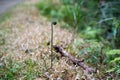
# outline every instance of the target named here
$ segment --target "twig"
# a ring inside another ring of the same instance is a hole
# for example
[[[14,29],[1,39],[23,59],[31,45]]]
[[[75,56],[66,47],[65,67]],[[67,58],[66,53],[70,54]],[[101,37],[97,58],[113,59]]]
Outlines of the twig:
[[[55,46],[53,46],[57,53],[58,52],[62,55],[60,56],[68,57],[73,63],[78,65],[79,66],[80,66],[86,71],[89,73],[91,73],[95,72],[95,69],[91,68],[90,68],[85,64],[83,60],[81,61],[66,51],[65,51],[63,47],[61,46],[53,45]]]

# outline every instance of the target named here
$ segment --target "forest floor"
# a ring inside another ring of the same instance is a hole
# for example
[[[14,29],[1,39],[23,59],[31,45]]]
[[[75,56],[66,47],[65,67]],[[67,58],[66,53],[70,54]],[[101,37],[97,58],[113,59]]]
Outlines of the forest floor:
[[[79,67],[74,66],[70,61],[69,63],[69,59],[63,57],[60,59],[58,59],[59,55],[54,52],[54,57],[55,57],[53,61],[53,70],[48,70],[46,69],[50,67],[50,46],[49,46],[46,44],[50,41],[51,27],[51,22],[42,16],[41,16],[39,11],[35,6],[35,5],[39,0],[27,0],[25,1],[14,8],[10,11],[10,17],[1,22],[0,23],[0,40],[1,38],[0,47],[0,66],[4,65],[5,63],[6,67],[3,71],[3,73],[1,69],[0,74],[0,76],[4,77],[6,75],[6,79],[14,79],[17,75],[17,79],[23,79],[21,80],[28,79],[45,80],[48,78],[52,80],[52,79],[59,80],[75,80],[76,77],[76,80],[83,78],[86,78],[87,74]],[[54,44],[60,45],[61,44],[65,45],[70,44],[73,39],[73,32],[71,32],[65,29],[61,28],[59,24],[58,23],[55,27],[54,25]],[[6,73],[10,73],[12,74],[8,74]],[[11,73],[15,73],[16,74],[13,74]],[[83,41],[82,38],[81,41]],[[12,76],[12,77],[9,76],[13,75]],[[88,76],[91,77],[91,75]]]

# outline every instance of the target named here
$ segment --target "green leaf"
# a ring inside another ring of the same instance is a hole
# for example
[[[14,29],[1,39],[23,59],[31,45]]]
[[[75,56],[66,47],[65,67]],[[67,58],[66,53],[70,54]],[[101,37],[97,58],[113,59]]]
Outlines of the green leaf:
[[[120,57],[116,58],[109,63],[113,63],[119,61],[120,61]]]
[[[116,73],[120,74],[120,70],[119,68],[116,72]]]
[[[112,68],[106,71],[107,72],[111,72],[115,71],[116,68]]]
[[[112,50],[111,50],[106,53],[108,55],[113,55],[120,54],[120,50],[116,49]]]

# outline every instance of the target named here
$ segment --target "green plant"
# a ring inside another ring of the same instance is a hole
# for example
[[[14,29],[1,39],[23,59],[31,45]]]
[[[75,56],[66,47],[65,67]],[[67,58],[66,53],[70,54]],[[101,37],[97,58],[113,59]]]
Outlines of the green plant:
[[[10,58],[8,62],[8,63],[1,68],[0,71],[0,75],[1,73],[0,78],[2,80],[9,80],[7,79],[12,80],[14,80],[18,78],[16,77],[20,75],[19,71],[22,69],[22,65],[20,63],[14,62],[13,64],[13,62]]]
[[[85,43],[81,43],[79,40],[74,43],[75,45],[74,51],[78,53],[76,54],[80,57],[83,55],[86,62],[91,65],[94,66],[98,66],[96,65],[101,64],[105,62],[105,55],[102,51],[102,47],[104,46],[99,43],[95,41],[87,40],[86,39]]]
[[[100,10],[101,14],[101,18],[99,22],[100,28],[104,28],[102,29],[103,31],[102,35],[104,35],[104,38],[108,40],[111,44],[112,48],[119,48],[119,44],[120,45],[118,42],[120,41],[119,36],[120,38],[120,32],[119,34],[120,29],[119,25],[120,27],[119,21],[120,23],[119,17],[120,19],[119,13],[120,15],[119,10],[120,5],[118,4],[120,4],[120,0],[116,1],[115,0],[113,1],[106,1],[103,3],[101,3],[101,7]]]
[[[0,80],[16,80],[21,78],[22,79],[33,80],[37,77],[42,75],[43,74],[40,70],[39,72],[39,68],[35,67],[38,66],[36,62],[34,60],[28,59],[21,63],[16,61],[12,61],[12,59],[8,59],[7,61],[8,62],[4,64],[0,69]]]
[[[110,69],[106,71],[109,72],[117,72],[115,73],[120,74],[120,50],[114,49],[116,50],[108,50],[110,51],[106,52],[107,55],[107,59],[110,66]]]
[[[37,64],[34,60],[28,59],[23,62],[25,63],[24,70],[22,72],[23,77],[24,75],[24,79],[30,80],[34,80],[37,75],[38,77],[39,71],[37,71],[35,67],[37,66]]]

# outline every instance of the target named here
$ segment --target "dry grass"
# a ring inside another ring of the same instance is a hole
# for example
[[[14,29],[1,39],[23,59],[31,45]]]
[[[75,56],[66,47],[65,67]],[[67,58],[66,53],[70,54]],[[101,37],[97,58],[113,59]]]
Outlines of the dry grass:
[[[65,58],[60,58],[58,54],[56,53],[54,53],[53,68],[52,70],[47,70],[50,66],[50,47],[46,45],[50,40],[50,35],[51,31],[50,28],[51,22],[50,22],[45,18],[44,17],[39,15],[39,11],[34,7],[34,4],[39,0],[31,0],[27,1],[27,0],[26,1],[14,9],[11,13],[12,13],[11,18],[1,23],[0,25],[3,30],[5,29],[9,29],[9,33],[3,34],[5,41],[6,44],[2,46],[0,46],[1,50],[1,60],[5,65],[10,64],[8,60],[11,59],[13,64],[17,62],[23,65],[22,70],[19,71],[19,73],[18,79],[27,79],[28,77],[27,78],[24,74],[23,76],[24,71],[28,71],[29,73],[29,67],[31,67],[34,73],[35,72],[41,72],[41,75],[35,75],[34,79],[39,80],[46,80],[48,77],[54,80],[75,80],[75,78],[80,77],[81,78],[84,74],[83,70],[77,67],[76,67],[68,62],[69,60]],[[66,44],[70,44],[72,39],[73,34],[69,32],[69,31],[65,29],[61,29],[58,23],[58,25],[54,27],[54,44],[58,44],[58,45],[62,43]],[[37,64],[34,67],[28,66],[24,62],[29,60],[31,60]],[[80,80],[79,78],[77,79]]]

